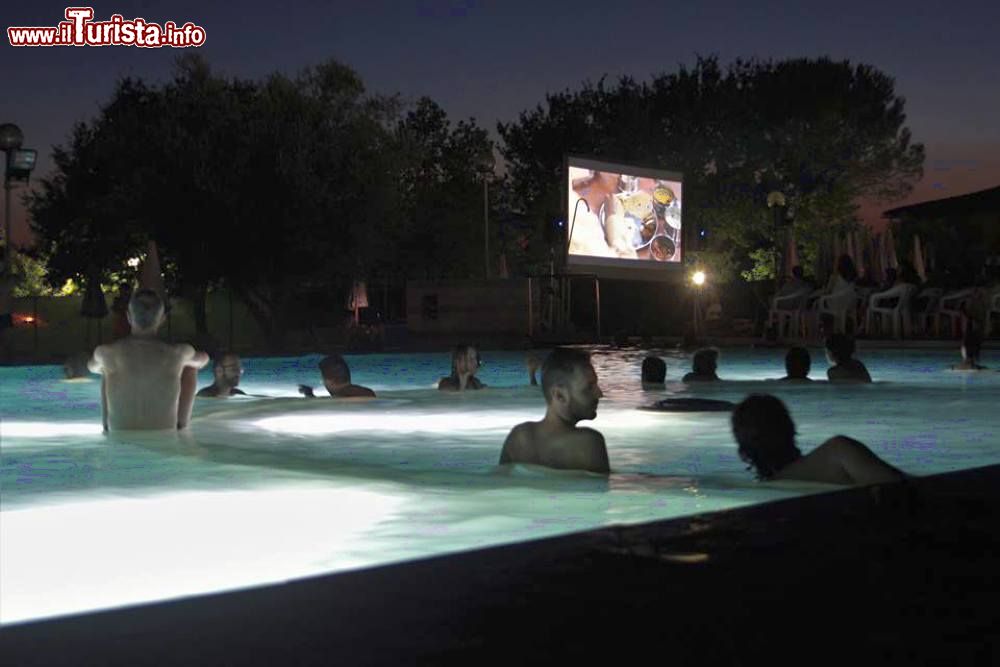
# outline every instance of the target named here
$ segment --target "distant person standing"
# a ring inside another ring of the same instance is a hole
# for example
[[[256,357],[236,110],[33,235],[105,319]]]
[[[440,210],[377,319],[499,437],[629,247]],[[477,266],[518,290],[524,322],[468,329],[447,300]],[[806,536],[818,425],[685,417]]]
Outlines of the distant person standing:
[[[167,430],[184,429],[189,425],[197,379],[196,371],[208,363],[208,355],[187,344],[169,344],[157,339],[157,331],[164,321],[164,302],[154,290],[140,288],[131,298],[127,315],[132,334],[122,340],[96,347],[88,366],[90,371],[103,375],[101,388],[104,430]]]
[[[961,346],[962,363],[952,366],[952,370],[963,371],[974,371],[987,370],[987,368],[979,364],[979,360],[982,344],[982,337],[975,328],[970,326],[967,330]]]

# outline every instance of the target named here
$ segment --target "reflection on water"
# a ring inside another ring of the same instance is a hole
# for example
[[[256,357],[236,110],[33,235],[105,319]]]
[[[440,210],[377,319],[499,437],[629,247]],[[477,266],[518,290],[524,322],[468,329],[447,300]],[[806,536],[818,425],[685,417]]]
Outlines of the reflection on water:
[[[620,523],[631,523],[731,507],[825,489],[820,486],[756,484],[736,455],[726,413],[652,413],[633,410],[667,395],[694,395],[737,401],[748,393],[767,391],[778,395],[790,406],[804,450],[837,432],[859,438],[893,464],[919,475],[1000,461],[1000,442],[990,425],[1000,394],[1000,374],[965,375],[941,372],[953,354],[876,352],[862,356],[878,383],[868,386],[780,386],[765,379],[782,374],[782,351],[723,352],[719,374],[732,381],[689,388],[675,382],[690,367],[690,355],[661,351],[669,366],[666,389],[644,393],[638,383],[642,351],[598,350],[593,357],[605,395],[593,425],[605,434],[614,473],[609,478],[528,467],[499,468],[496,463],[505,434],[517,422],[540,418],[545,408],[538,388],[528,387],[521,354],[485,352],[481,375],[489,390],[456,396],[430,389],[448,367],[448,354],[350,357],[355,381],[377,388],[379,400],[349,403],[293,398],[297,383],[316,383],[316,357],[246,360],[245,390],[275,398],[198,402],[191,433],[183,436],[100,435],[97,383],[61,384],[57,367],[0,370],[1,447],[0,452],[0,622],[235,587]],[[813,378],[822,377],[825,367],[815,350]],[[108,587],[111,572],[123,585]]]

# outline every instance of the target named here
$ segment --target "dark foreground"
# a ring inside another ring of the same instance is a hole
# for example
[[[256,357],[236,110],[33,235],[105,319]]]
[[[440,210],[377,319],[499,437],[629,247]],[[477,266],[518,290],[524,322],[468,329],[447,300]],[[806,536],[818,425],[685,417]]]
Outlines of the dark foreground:
[[[916,480],[912,488],[854,489],[743,509],[624,528],[604,529],[563,537],[323,577],[281,585],[5,628],[0,633],[0,656],[4,665],[98,665],[509,664],[607,661],[610,665],[891,664],[997,665],[1000,628],[1000,466]]]

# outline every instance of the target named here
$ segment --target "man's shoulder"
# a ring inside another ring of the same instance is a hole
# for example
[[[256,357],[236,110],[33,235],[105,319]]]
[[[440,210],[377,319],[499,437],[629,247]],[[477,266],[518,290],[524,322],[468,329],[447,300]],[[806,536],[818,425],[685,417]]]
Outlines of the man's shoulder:
[[[529,437],[533,435],[537,426],[537,422],[526,421],[516,425],[510,430],[510,436],[517,437]]]
[[[595,443],[599,443],[603,445],[605,441],[603,434],[592,428],[584,426],[578,426],[573,430],[573,434],[578,438]]]

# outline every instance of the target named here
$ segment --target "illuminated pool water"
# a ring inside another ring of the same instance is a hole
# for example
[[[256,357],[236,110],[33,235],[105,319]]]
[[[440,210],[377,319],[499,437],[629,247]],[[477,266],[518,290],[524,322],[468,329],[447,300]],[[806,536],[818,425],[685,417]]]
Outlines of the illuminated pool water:
[[[246,359],[245,390],[268,397],[197,402],[190,437],[105,438],[99,428],[99,383],[64,383],[56,366],[0,368],[0,622],[8,623],[235,588],[622,523],[632,523],[740,506],[820,490],[822,486],[756,484],[736,455],[726,414],[653,414],[633,409],[669,393],[738,400],[750,392],[769,391],[786,400],[798,425],[800,445],[807,450],[835,432],[857,437],[893,464],[918,475],[1000,462],[1000,437],[993,426],[1000,401],[1000,373],[960,374],[940,370],[954,362],[954,352],[879,351],[862,354],[877,383],[869,386],[782,386],[765,380],[782,374],[783,351],[723,351],[720,373],[729,383],[691,388],[669,383],[666,392],[642,392],[637,379],[643,353],[596,350],[594,360],[606,395],[593,426],[605,433],[614,474],[608,478],[523,468],[505,471],[495,466],[503,439],[513,424],[542,416],[544,405],[538,389],[527,385],[521,354],[485,351],[481,377],[491,388],[479,393],[441,394],[431,387],[449,365],[447,354],[349,356],[355,381],[375,388],[381,398],[363,404],[301,399],[295,389],[298,383],[318,384],[317,357]],[[689,356],[668,352],[668,381],[689,368]],[[824,378],[826,363],[815,349],[813,378]]]

